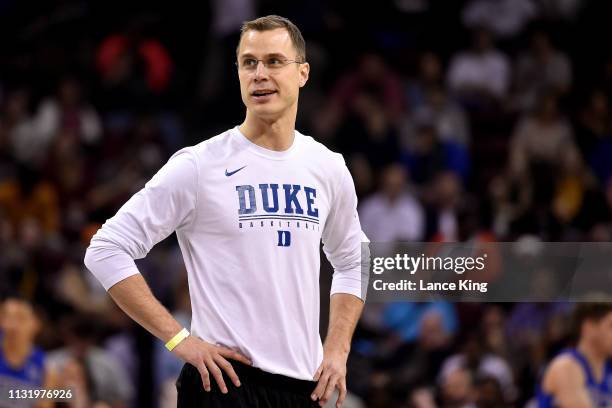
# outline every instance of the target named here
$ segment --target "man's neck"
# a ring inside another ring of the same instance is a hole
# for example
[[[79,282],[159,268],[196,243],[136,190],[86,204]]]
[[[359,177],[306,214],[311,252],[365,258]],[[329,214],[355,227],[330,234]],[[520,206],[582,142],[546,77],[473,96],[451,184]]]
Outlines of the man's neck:
[[[288,149],[292,146],[294,140],[295,122],[295,117],[284,117],[274,120],[267,120],[256,117],[248,112],[244,121],[239,127],[240,131],[253,143],[270,150],[279,151],[284,151]]]
[[[580,341],[577,348],[580,353],[584,356],[589,363],[592,368],[593,374],[597,382],[600,382],[602,378],[605,362],[607,358],[606,354],[598,351],[593,347],[585,341]]]
[[[23,341],[12,341],[5,337],[2,342],[2,348],[5,358],[9,363],[11,365],[15,367],[20,367],[28,356],[30,354],[32,346],[31,343]]]

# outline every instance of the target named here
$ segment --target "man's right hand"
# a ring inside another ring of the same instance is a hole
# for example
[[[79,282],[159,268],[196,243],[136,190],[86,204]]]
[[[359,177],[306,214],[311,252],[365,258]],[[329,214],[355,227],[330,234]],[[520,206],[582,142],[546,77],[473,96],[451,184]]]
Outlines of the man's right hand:
[[[190,335],[182,341],[173,349],[173,353],[186,362],[191,364],[198,369],[201,376],[204,388],[207,392],[211,390],[210,374],[214,377],[222,393],[227,393],[228,391],[223,378],[221,369],[223,369],[234,384],[238,387],[240,386],[240,381],[232,366],[227,359],[232,359],[252,366],[252,362],[246,357],[237,351],[221,346],[217,346]]]

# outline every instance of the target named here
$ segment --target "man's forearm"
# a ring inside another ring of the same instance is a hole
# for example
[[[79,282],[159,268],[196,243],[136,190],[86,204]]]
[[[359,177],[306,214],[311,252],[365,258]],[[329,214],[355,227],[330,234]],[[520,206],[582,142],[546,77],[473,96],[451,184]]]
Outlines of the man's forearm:
[[[339,394],[336,404],[336,408],[340,408],[346,396],[346,383],[347,361],[351,343],[351,339],[358,319],[363,308],[363,301],[359,298],[350,294],[338,292],[331,295],[330,308],[330,319],[327,336],[325,341],[323,361],[314,374],[313,380],[318,383],[311,396],[313,401],[319,400],[319,405],[324,406],[331,396],[334,389],[338,388]]]
[[[335,293],[330,300],[330,318],[327,335],[324,346],[325,350],[334,351],[340,351],[348,354],[350,348],[352,336],[363,308],[364,302],[355,296],[343,293]]]
[[[154,335],[164,342],[168,341],[183,328],[172,316],[168,311],[154,296],[141,274],[135,274],[119,282],[111,287],[108,291],[109,294],[121,309],[134,320]]]

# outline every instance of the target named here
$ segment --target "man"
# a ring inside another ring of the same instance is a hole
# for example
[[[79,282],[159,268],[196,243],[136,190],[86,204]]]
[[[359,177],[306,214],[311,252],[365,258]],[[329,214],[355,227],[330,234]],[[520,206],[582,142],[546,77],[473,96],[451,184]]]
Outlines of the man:
[[[117,303],[131,317],[164,342],[186,363],[177,382],[179,406],[224,406],[308,407],[325,404],[336,387],[340,392],[335,406],[341,406],[346,394],[346,364],[352,333],[362,309],[366,282],[361,273],[361,242],[368,240],[362,232],[356,210],[357,202],[353,182],[341,156],[326,149],[314,140],[295,131],[299,89],[307,83],[310,68],[305,59],[305,43],[297,27],[283,17],[269,16],[244,23],[237,51],[237,69],[246,116],[242,124],[197,145],[178,151],[141,191],[134,195],[93,237],[84,261]],[[181,326],[153,296],[132,260],[144,257],[151,247],[175,230],[187,269],[192,308],[191,335],[187,335]],[[319,251],[321,239],[325,253],[334,268],[328,333],[324,346],[319,336]]]
[[[0,407],[18,407],[26,406],[49,407],[53,405],[51,400],[8,399],[10,390],[21,390],[49,388],[53,385],[52,375],[45,365],[45,353],[34,344],[35,338],[40,329],[40,322],[32,306],[26,300],[11,297],[5,300],[0,307],[0,386],[2,394],[0,401]]]
[[[584,303],[577,306],[575,312],[576,331],[579,336],[577,347],[563,351],[553,360],[544,375],[541,388],[538,397],[538,407],[543,408],[555,407],[562,408],[595,408],[612,406],[612,303]]]

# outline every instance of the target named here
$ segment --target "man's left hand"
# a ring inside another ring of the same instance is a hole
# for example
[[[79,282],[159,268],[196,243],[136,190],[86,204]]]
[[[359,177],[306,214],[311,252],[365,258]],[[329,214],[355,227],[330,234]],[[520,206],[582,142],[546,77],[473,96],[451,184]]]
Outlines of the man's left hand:
[[[321,364],[315,373],[314,380],[318,382],[317,386],[311,396],[313,400],[319,400],[319,405],[324,406],[327,402],[336,388],[339,390],[339,396],[336,403],[336,408],[340,408],[345,400],[347,392],[346,385],[346,364],[349,353],[342,351],[328,351],[326,350]]]

